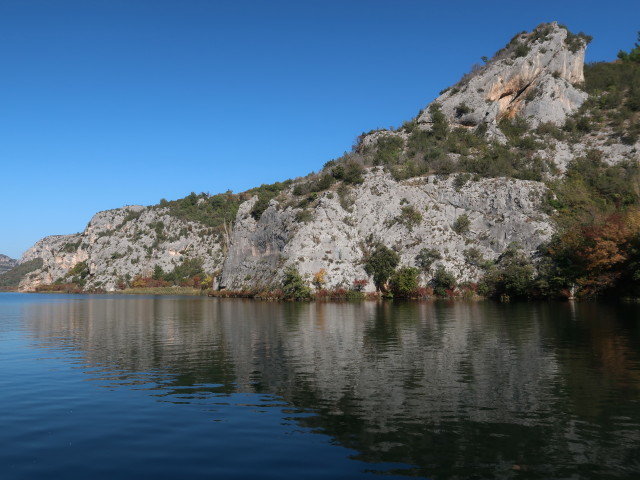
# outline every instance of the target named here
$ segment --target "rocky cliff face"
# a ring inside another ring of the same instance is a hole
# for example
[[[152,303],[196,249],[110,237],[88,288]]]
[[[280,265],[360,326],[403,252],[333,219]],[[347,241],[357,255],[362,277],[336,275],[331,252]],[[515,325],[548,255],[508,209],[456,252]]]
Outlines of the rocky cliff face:
[[[240,206],[230,249],[224,265],[221,285],[234,289],[276,285],[287,265],[295,264],[301,273],[309,276],[323,268],[327,271],[327,287],[350,287],[354,279],[368,278],[362,265],[363,255],[378,241],[397,250],[404,265],[413,266],[421,248],[435,248],[444,257],[438,262],[462,280],[475,280],[481,272],[465,260],[464,251],[476,247],[486,259],[495,259],[511,242],[517,242],[530,253],[551,235],[552,229],[547,216],[540,212],[539,205],[547,188],[541,183],[500,178],[471,181],[456,187],[453,177],[426,176],[398,182],[378,167],[368,173],[363,184],[355,187],[341,199],[335,191],[324,192],[306,212],[308,220],[300,221],[302,210],[273,201],[258,222],[249,214],[255,198]],[[469,218],[469,228],[459,232],[454,231],[455,222],[462,216]]]
[[[20,290],[29,291],[41,284],[50,284],[60,279],[64,280],[70,269],[81,262],[86,262],[88,273],[86,288],[115,289],[118,282],[124,279],[131,279],[138,275],[150,275],[157,264],[167,273],[186,259],[195,258],[202,259],[205,271],[214,272],[222,267],[223,253],[220,238],[207,227],[199,223],[181,220],[169,215],[166,208],[130,206],[122,208],[100,212],[93,217],[83,232],[78,234],[47,237],[39,241],[23,255],[22,262],[42,257],[44,263],[43,268],[28,275],[20,284]]]
[[[10,270],[15,267],[19,263],[18,260],[13,259],[5,255],[1,254],[0,255],[0,274]]]
[[[453,87],[442,93],[435,101],[440,105],[450,124],[473,127],[486,122],[490,132],[497,133],[497,124],[503,117],[512,118],[518,114],[529,120],[533,126],[547,122],[559,125],[563,124],[568,115],[576,111],[587,98],[587,94],[576,87],[584,81],[583,70],[586,42],[585,38],[571,34],[555,22],[540,26],[532,32],[519,34],[487,64],[474,70]],[[418,123],[429,124],[432,118],[428,110],[418,117]]]

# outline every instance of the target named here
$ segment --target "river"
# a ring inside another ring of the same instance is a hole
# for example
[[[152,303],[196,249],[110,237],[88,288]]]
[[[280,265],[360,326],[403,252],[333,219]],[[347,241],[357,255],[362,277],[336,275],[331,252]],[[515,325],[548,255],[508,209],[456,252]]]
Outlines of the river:
[[[480,479],[491,478],[566,479],[640,478],[640,304],[447,302],[273,303],[253,300],[158,296],[0,294],[0,462],[3,479],[86,478],[354,479],[378,478]]]

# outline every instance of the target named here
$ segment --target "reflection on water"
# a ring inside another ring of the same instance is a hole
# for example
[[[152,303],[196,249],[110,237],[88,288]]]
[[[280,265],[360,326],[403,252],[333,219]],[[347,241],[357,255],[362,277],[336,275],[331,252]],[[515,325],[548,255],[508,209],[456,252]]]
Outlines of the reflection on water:
[[[632,478],[640,474],[640,308],[636,305],[555,304],[431,303],[264,303],[253,301],[195,298],[85,296],[49,301],[24,301],[19,318],[32,346],[58,352],[87,378],[108,389],[141,389],[154,402],[208,405],[210,418],[225,419],[215,406],[223,395],[247,394],[246,401],[264,410],[275,404],[289,413],[299,428],[328,436],[334,443],[353,450],[355,459],[376,465],[388,464],[387,471],[435,478]],[[327,474],[336,479],[339,470]]]

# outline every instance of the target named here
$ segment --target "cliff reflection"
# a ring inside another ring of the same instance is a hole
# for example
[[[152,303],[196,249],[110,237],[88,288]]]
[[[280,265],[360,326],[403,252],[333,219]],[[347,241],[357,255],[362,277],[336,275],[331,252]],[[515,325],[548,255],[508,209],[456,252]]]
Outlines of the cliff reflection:
[[[514,463],[550,476],[575,473],[576,465],[616,466],[640,447],[639,415],[627,400],[638,397],[640,364],[637,331],[627,318],[638,319],[638,306],[617,307],[625,310],[589,305],[498,305],[490,303],[275,303],[224,299],[148,297],[138,298],[81,297],[73,302],[29,305],[29,327],[41,346],[74,350],[81,355],[80,364],[98,369],[87,373],[117,384],[155,383],[160,394],[170,398],[186,386],[217,393],[253,392],[278,395],[295,408],[315,413],[297,420],[303,425],[330,435],[341,443],[360,452],[360,459],[373,462],[402,462],[417,466],[413,474],[432,476],[494,475],[497,468],[509,473]]]

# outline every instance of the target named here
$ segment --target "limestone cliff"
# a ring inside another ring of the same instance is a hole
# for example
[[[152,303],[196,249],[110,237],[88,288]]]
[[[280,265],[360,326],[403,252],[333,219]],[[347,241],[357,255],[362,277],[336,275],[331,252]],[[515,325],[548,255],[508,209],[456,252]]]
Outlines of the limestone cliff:
[[[203,259],[203,269],[208,272],[219,270],[223,259],[222,246],[219,236],[206,226],[199,223],[182,220],[169,215],[166,208],[133,206],[96,213],[83,232],[78,234],[46,237],[25,252],[22,258],[23,262],[37,258],[43,258],[44,267],[28,275],[20,284],[20,290],[29,291],[41,284],[49,284],[65,278],[71,268],[84,261],[88,272],[86,288],[98,288],[113,291],[119,281],[132,279],[137,275],[150,275],[157,264],[167,273],[186,259],[194,258]]]
[[[442,93],[436,100],[450,123],[462,126],[476,126],[484,122],[495,133],[497,124],[503,117],[512,118],[518,114],[529,120],[534,127],[547,121],[560,126],[571,113],[575,112],[587,98],[587,94],[577,87],[584,81],[583,69],[586,41],[584,37],[572,34],[566,29],[554,22],[540,26],[530,33],[524,32],[518,35],[486,65],[476,68],[456,85]],[[432,119],[428,110],[418,117],[418,123],[428,124]]]
[[[286,265],[295,264],[301,273],[309,276],[323,268],[327,271],[327,287],[351,286],[354,279],[368,278],[361,263],[366,250],[378,241],[400,252],[402,264],[412,266],[421,248],[433,248],[442,253],[443,259],[439,262],[462,280],[475,280],[481,272],[465,261],[464,251],[476,247],[486,259],[495,259],[511,242],[518,242],[529,253],[551,236],[552,229],[547,216],[540,212],[539,206],[547,187],[540,183],[501,178],[472,181],[457,187],[452,177],[425,176],[397,182],[380,167],[368,172],[363,184],[355,187],[341,198],[335,191],[326,191],[310,206],[304,210],[273,201],[257,222],[250,214],[255,198],[244,203],[240,208],[222,275],[221,285],[233,289],[274,286],[279,281]],[[457,219],[463,216],[469,219],[469,228],[457,233],[453,230]],[[309,219],[300,221],[303,210]]]

